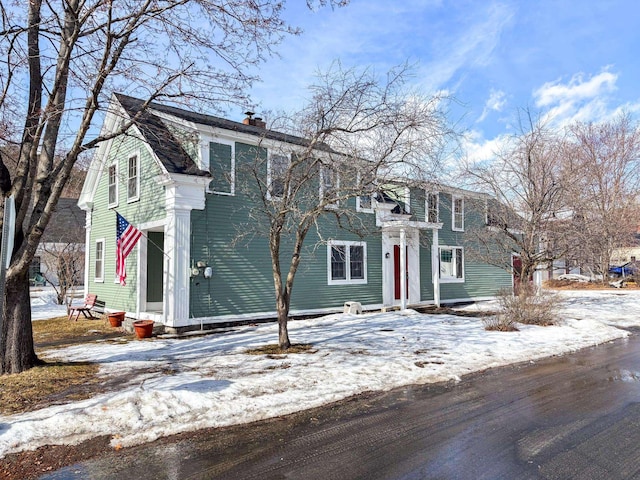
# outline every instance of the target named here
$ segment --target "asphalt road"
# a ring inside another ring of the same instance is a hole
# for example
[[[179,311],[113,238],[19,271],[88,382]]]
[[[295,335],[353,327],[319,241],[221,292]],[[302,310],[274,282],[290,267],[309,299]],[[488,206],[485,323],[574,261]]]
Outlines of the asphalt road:
[[[634,335],[628,339],[533,363],[497,369],[468,377],[458,384],[409,387],[386,393],[365,395],[329,407],[275,420],[239,427],[200,432],[108,454],[101,458],[68,467],[42,479],[262,479],[461,479],[640,479],[640,335]]]

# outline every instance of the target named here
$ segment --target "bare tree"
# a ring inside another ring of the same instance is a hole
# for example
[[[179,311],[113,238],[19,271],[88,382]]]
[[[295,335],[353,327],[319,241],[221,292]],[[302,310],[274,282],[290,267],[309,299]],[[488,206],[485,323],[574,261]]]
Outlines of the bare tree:
[[[392,184],[398,176],[418,182],[430,178],[442,152],[454,135],[447,122],[444,107],[446,99],[441,96],[426,97],[407,88],[408,68],[404,66],[392,71],[381,82],[372,71],[345,70],[337,63],[327,73],[318,76],[318,83],[311,87],[312,99],[306,108],[296,114],[280,116],[272,122],[271,129],[293,134],[280,152],[271,147],[270,157],[257,155],[245,168],[245,178],[251,178],[244,187],[246,195],[257,191],[250,216],[253,223],[245,231],[257,232],[268,237],[279,328],[279,346],[284,349],[289,348],[288,322],[291,298],[295,277],[307,248],[313,249],[327,241],[318,227],[321,222],[333,221],[336,228],[347,229],[364,236],[371,229],[356,211],[353,202],[356,197],[369,205],[372,196],[386,184]],[[316,235],[308,236],[314,230]]]
[[[29,265],[57,202],[80,156],[108,138],[100,135],[87,140],[88,133],[112,91],[119,90],[152,100],[161,99],[193,102],[206,100],[218,107],[230,102],[245,103],[245,89],[256,78],[251,69],[266,58],[283,35],[299,33],[282,20],[282,1],[231,0],[223,3],[210,0],[57,0],[50,1],[32,0],[28,2],[0,1],[0,63],[0,133],[5,141],[20,145],[15,175],[11,176],[0,161],[0,194],[14,197],[17,210],[15,244],[6,278],[0,337],[0,373],[17,373],[39,363],[33,347],[28,282]],[[120,133],[131,126],[133,119],[122,123]]]
[[[82,280],[82,274],[84,266],[84,245],[76,243],[48,243],[42,245],[41,253],[42,253],[41,261],[46,267],[46,271],[42,274],[56,292],[57,300],[59,305],[65,304],[69,307],[72,301],[72,295],[74,288],[78,286]]]
[[[640,131],[628,114],[622,114],[612,120],[600,123],[577,123],[571,126],[571,153],[565,158],[571,169],[580,172],[573,183],[572,202],[575,218],[573,234],[577,254],[576,261],[583,265],[588,265],[606,278],[613,250],[617,248],[629,246],[640,222],[638,195],[640,191]]]
[[[479,208],[486,209],[486,224],[470,230],[469,254],[478,256],[488,263],[510,270],[512,265],[505,263],[505,252],[512,252],[518,255],[521,261],[521,277],[524,281],[532,276],[537,266],[551,264],[556,258],[564,258],[569,247],[567,239],[568,224],[571,218],[566,192],[572,182],[571,171],[563,169],[563,158],[566,152],[565,140],[542,121],[533,119],[528,111],[521,118],[519,132],[506,140],[503,148],[491,163],[470,165],[466,172],[474,187],[491,195],[490,199],[480,203]]]

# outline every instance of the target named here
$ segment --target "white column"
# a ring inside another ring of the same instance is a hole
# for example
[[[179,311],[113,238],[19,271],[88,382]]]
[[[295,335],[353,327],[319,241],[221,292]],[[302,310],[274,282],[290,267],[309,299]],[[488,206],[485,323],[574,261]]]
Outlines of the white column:
[[[437,229],[433,229],[432,250],[432,277],[434,297],[434,302],[436,307],[440,307],[440,286],[439,263],[439,250],[438,245],[439,241]]]
[[[167,279],[165,286],[166,317],[169,325],[186,324],[189,316],[189,270],[190,248],[190,210],[184,209],[174,209],[173,215],[169,215],[165,235],[165,247],[167,254]]]
[[[404,228],[400,228],[400,293],[401,299],[400,306],[401,310],[405,310],[407,306],[407,302],[406,298],[407,294],[407,272],[406,268],[407,264],[406,251],[406,233]]]
[[[182,175],[173,175],[159,178],[158,182],[165,186],[166,202],[164,291],[163,320],[165,325],[174,327],[185,326],[189,324],[190,291],[190,279],[189,275],[191,230],[191,209],[205,209],[205,187],[211,180],[207,177],[198,177]]]
[[[92,213],[92,209],[90,208],[86,210],[85,219],[85,243],[84,276],[84,298],[89,294],[89,280],[91,243]]]

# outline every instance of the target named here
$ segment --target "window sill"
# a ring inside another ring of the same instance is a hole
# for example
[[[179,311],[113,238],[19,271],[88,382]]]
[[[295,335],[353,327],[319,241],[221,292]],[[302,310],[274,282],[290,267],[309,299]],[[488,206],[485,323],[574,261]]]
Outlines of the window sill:
[[[328,281],[328,285],[360,285],[367,284],[367,280],[365,279],[361,279],[363,280],[330,280]]]

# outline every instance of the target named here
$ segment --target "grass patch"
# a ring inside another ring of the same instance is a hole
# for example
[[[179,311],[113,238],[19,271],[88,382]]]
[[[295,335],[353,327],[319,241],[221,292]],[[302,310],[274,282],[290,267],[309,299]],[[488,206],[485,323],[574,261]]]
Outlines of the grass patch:
[[[70,345],[90,341],[93,339],[99,339],[119,337],[123,337],[123,331],[112,328],[109,323],[105,315],[101,318],[95,319],[80,319],[77,321],[71,321],[66,317],[59,317],[52,319],[32,321],[33,336],[36,347],[59,346]]]
[[[251,349],[247,350],[245,353],[252,355],[281,355],[301,353],[316,353],[318,350],[312,350],[312,344],[292,344],[288,349],[284,349],[280,348],[278,344],[270,344],[264,346]]]
[[[100,365],[85,362],[67,363],[52,362],[38,366],[21,373],[0,376],[0,414],[6,415],[33,411],[48,405],[90,398],[96,390],[92,387],[102,381],[96,376]]]

